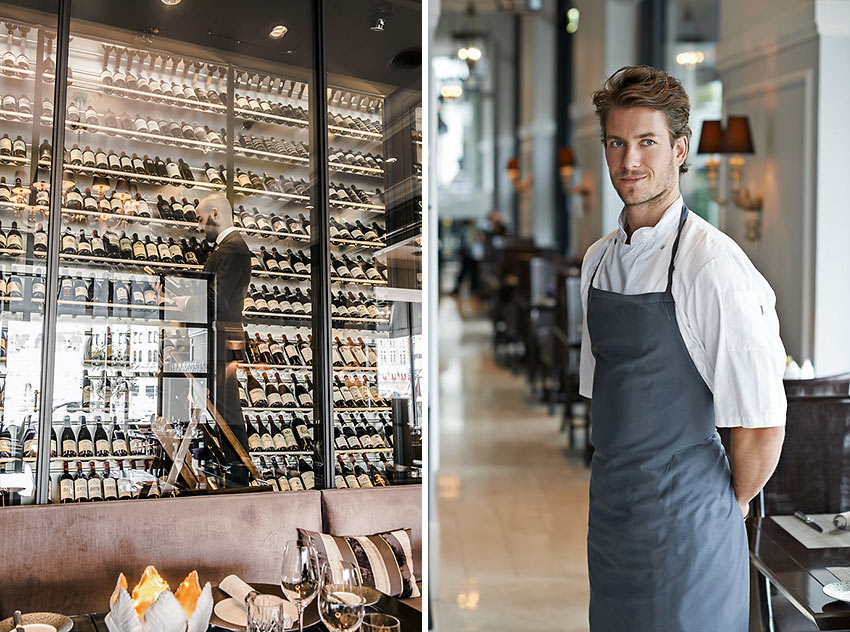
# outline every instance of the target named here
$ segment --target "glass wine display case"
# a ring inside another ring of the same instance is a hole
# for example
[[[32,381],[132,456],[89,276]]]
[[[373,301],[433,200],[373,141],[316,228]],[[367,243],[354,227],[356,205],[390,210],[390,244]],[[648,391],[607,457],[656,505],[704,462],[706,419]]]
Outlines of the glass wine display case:
[[[273,491],[419,483],[421,466],[421,137],[420,6],[403,3],[345,2],[320,13],[309,0],[253,3],[250,12],[220,1],[112,3],[107,2],[0,2],[0,356],[1,368],[0,488],[3,505],[133,499],[240,491]]]

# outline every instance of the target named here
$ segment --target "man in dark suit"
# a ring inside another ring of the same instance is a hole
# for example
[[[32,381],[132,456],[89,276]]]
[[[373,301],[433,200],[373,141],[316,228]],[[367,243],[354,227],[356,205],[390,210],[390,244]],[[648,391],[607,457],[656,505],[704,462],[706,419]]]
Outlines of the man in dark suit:
[[[200,227],[204,230],[208,242],[216,244],[203,267],[208,279],[208,298],[212,320],[215,370],[215,381],[212,391],[212,400],[216,408],[243,447],[247,448],[247,433],[239,399],[236,364],[242,357],[244,338],[242,323],[243,303],[251,275],[251,254],[245,242],[233,225],[231,206],[223,194],[213,193],[202,199],[196,210]],[[249,481],[248,471],[229,442],[225,440],[223,444],[224,454],[230,464],[229,482],[247,485]]]

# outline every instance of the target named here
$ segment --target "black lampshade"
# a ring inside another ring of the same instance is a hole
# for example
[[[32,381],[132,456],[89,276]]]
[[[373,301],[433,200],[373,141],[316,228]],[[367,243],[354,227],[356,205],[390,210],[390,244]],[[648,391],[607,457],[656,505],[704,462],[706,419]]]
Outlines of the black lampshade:
[[[720,120],[705,120],[702,124],[699,143],[697,150],[697,154],[714,154],[723,152],[724,131]]]
[[[129,182],[126,178],[121,178],[116,181],[114,195],[118,197],[120,200],[125,201],[131,197],[130,192],[130,187]]]
[[[748,118],[747,116],[729,116],[727,122],[726,130],[724,138],[724,152],[732,154],[752,154],[754,151]]]

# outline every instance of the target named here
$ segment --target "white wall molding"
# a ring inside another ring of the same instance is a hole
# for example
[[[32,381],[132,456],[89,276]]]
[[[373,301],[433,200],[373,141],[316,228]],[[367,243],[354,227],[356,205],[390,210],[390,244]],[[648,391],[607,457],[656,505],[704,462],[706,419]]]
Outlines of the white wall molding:
[[[721,74],[734,68],[768,57],[777,55],[782,51],[804,43],[816,38],[818,34],[814,21],[815,5],[814,0],[808,0],[791,9],[768,18],[734,37],[722,39],[718,46],[716,56],[716,67]],[[840,4],[849,4],[845,0],[841,0]]]
[[[779,91],[803,83],[804,97],[804,108],[802,116],[804,146],[801,173],[803,206],[801,222],[802,256],[802,273],[801,304],[803,308],[801,315],[801,353],[804,358],[811,357],[814,346],[815,272],[815,216],[813,202],[815,143],[815,122],[814,117],[815,107],[814,70],[810,69],[787,73],[733,90],[724,94],[724,114],[730,110],[728,104]]]

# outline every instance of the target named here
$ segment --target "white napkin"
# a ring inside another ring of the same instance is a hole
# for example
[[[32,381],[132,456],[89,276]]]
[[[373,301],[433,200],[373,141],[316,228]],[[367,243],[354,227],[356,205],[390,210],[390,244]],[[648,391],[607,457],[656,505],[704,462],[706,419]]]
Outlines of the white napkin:
[[[235,575],[229,575],[220,582],[219,587],[222,591],[228,594],[240,603],[244,603],[249,594],[256,591],[249,585]]]

